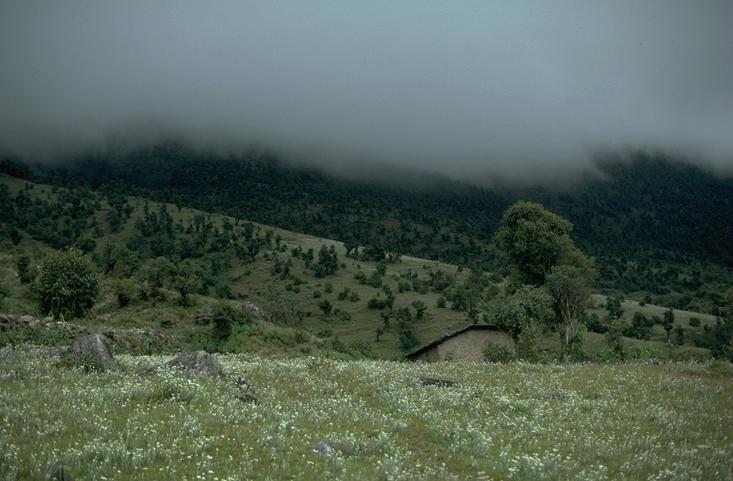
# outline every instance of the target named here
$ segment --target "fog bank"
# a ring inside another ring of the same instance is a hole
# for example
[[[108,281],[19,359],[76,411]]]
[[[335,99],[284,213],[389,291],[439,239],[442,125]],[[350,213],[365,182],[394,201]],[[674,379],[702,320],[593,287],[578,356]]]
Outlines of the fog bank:
[[[367,2],[319,1],[292,2],[276,1],[52,1],[12,0],[0,4],[0,151],[48,161],[87,148],[119,143],[134,144],[176,135],[200,145],[235,152],[256,144],[270,147],[296,162],[310,162],[347,172],[354,163],[377,162],[414,167],[472,180],[497,177],[535,181],[575,175],[591,167],[591,154],[599,149],[662,148],[703,161],[721,170],[733,170],[733,1],[590,2],[581,0],[502,2],[375,1]]]

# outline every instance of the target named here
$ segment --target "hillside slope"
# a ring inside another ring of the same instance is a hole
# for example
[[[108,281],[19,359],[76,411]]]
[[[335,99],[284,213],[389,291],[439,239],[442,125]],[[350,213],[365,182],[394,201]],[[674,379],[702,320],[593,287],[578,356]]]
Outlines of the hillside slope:
[[[518,199],[534,200],[574,222],[576,243],[596,258],[601,269],[598,287],[610,292],[626,292],[639,301],[649,296],[653,302],[679,308],[715,313],[721,309],[725,290],[733,281],[733,182],[666,155],[641,152],[607,157],[598,161],[599,175],[556,189],[512,186],[497,181],[494,188],[488,189],[416,171],[402,171],[380,167],[374,175],[356,175],[351,180],[330,176],[314,168],[296,167],[279,161],[275,156],[260,151],[237,157],[197,150],[178,142],[166,142],[130,151],[106,151],[74,156],[59,164],[30,166],[10,161],[0,161],[0,170],[41,182],[122,192],[241,218],[326,238],[382,247],[391,251],[468,266],[479,266],[494,271],[506,268],[506,261],[493,245],[492,238],[505,207]]]
[[[497,273],[477,273],[448,264],[402,255],[398,262],[368,260],[364,254],[347,256],[343,243],[187,208],[103,191],[97,192],[29,183],[9,176],[0,176],[6,218],[15,222],[17,235],[5,240],[0,258],[0,279],[8,292],[0,311],[40,316],[29,286],[19,280],[16,263],[24,255],[37,262],[49,246],[75,245],[88,251],[99,267],[102,294],[89,314],[77,323],[90,328],[153,329],[158,337],[171,339],[160,345],[210,349],[210,325],[196,321],[219,300],[245,308],[264,325],[237,327],[227,343],[213,347],[225,351],[249,350],[267,353],[308,354],[322,351],[339,352],[345,355],[399,359],[408,351],[474,321],[480,300],[498,292],[504,281]],[[689,316],[678,316],[678,323],[689,331],[685,349],[675,348],[679,355],[704,356],[704,351],[692,347],[697,332],[716,321],[712,315],[695,314],[703,323],[689,327]],[[638,345],[662,353],[664,334],[658,325],[649,341],[628,340],[629,345]],[[321,249],[335,254],[334,272],[318,273]],[[181,302],[181,292],[175,280],[181,275],[192,282],[188,302]],[[602,336],[589,332],[588,343],[594,353],[606,349]],[[646,315],[655,307],[627,301],[626,317],[641,309]],[[149,295],[151,281],[161,277],[158,296]],[[602,317],[604,298],[597,298],[598,311]],[[124,306],[119,303],[120,292],[129,298]],[[167,272],[185,266],[186,272]],[[555,345],[548,339],[548,350]]]

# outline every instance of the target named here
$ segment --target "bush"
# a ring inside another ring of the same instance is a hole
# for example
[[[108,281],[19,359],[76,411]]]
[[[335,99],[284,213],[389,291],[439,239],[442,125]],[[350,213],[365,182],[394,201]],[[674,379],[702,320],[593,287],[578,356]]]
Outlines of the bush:
[[[213,324],[212,335],[212,340],[218,345],[222,344],[231,336],[233,327],[237,325],[241,325],[249,323],[249,318],[242,312],[225,303],[218,303],[213,306],[211,310],[211,320]]]
[[[69,250],[51,252],[42,260],[38,275],[33,284],[33,289],[38,297],[42,311],[55,317],[61,316],[69,318],[81,317],[94,305],[98,288],[97,279],[89,259],[76,249],[67,249]]]
[[[33,280],[33,274],[30,267],[30,258],[24,255],[19,257],[16,264],[18,275],[21,282],[25,284],[30,284]]]
[[[515,357],[514,353],[510,349],[503,345],[493,343],[489,343],[483,352],[484,358],[487,362],[497,362],[501,363],[508,362],[512,361]]]
[[[133,299],[136,287],[134,282],[130,279],[116,279],[113,284],[112,289],[116,299],[117,303],[120,308],[127,306]]]
[[[385,300],[379,298],[373,297],[375,298],[372,298],[368,301],[367,306],[370,309],[383,309],[387,307],[386,302]]]
[[[422,319],[427,308],[427,307],[422,301],[416,300],[418,301],[413,301],[411,305],[415,309],[416,313],[416,319]]]
[[[328,300],[324,300],[318,304],[318,306],[322,312],[326,315],[328,315],[332,310],[332,305]]]
[[[419,342],[412,330],[408,328],[402,328],[399,335],[400,348],[401,348],[403,352],[408,352],[410,351],[419,345]]]
[[[695,317],[691,317],[689,320],[689,325],[692,327],[698,327],[701,325],[701,321],[699,318]]]

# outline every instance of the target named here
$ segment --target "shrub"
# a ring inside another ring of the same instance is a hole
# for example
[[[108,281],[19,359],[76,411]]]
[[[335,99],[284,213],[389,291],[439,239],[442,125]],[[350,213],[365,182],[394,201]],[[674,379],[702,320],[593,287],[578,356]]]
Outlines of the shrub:
[[[22,283],[27,284],[33,282],[33,274],[30,267],[30,257],[23,255],[18,258],[16,265],[19,278]]]
[[[126,307],[133,299],[135,291],[135,283],[130,279],[116,279],[113,284],[112,289],[119,307]]]
[[[689,325],[692,327],[698,327],[701,325],[701,321],[699,318],[695,317],[691,317],[689,320]]]
[[[67,249],[69,250],[51,252],[42,260],[38,275],[33,284],[33,289],[38,297],[42,311],[55,317],[62,316],[69,318],[81,317],[94,305],[98,288],[97,279],[89,259],[76,249]]]
[[[416,347],[419,343],[419,342],[412,330],[408,328],[404,328],[400,330],[399,338],[400,346],[402,351],[406,352],[410,351]]]
[[[376,288],[380,288],[382,285],[382,277],[379,272],[380,271],[374,271],[369,277],[367,281],[367,284],[372,287]]]
[[[484,358],[487,362],[497,362],[502,363],[512,361],[515,357],[514,353],[510,349],[503,345],[493,343],[489,343],[483,352]]]
[[[413,301],[411,305],[416,311],[416,319],[422,319],[427,308],[427,307],[422,301],[416,300],[418,301]]]
[[[330,302],[326,299],[324,300],[318,304],[318,306],[322,312],[326,315],[328,315],[332,310],[332,306]]]
[[[370,309],[384,309],[386,306],[386,302],[385,300],[374,297],[369,300],[367,306]]]
[[[249,318],[242,312],[225,303],[218,303],[213,306],[211,310],[211,320],[213,324],[212,335],[212,340],[218,345],[226,341],[231,336],[234,325],[241,325],[249,323]]]

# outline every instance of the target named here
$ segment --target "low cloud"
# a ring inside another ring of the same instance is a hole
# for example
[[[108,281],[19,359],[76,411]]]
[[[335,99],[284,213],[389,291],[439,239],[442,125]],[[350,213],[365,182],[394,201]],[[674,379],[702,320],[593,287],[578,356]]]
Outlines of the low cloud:
[[[733,31],[733,3],[727,0],[701,2],[653,1],[590,2],[578,0],[553,2],[323,1],[289,2],[271,1],[59,1],[10,0],[0,7],[0,151],[50,161],[89,147],[150,142],[175,134],[199,145],[237,152],[254,144],[276,149],[288,158],[349,171],[353,165],[370,162],[420,168],[460,178],[530,180],[556,179],[591,170],[591,157],[600,149],[663,148],[722,170],[733,169]]]

